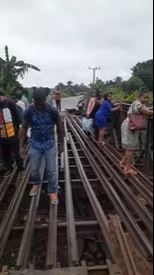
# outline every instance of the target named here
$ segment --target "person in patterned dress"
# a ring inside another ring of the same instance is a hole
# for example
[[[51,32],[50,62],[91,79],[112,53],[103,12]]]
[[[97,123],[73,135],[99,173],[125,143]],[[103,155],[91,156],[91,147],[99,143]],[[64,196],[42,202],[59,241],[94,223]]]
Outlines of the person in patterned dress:
[[[129,115],[134,114],[141,114],[146,116],[150,116],[153,115],[153,110],[150,109],[146,107],[149,98],[149,94],[147,90],[143,89],[140,93],[139,98],[133,102],[129,109],[127,118],[126,119],[123,123],[121,127],[122,139],[122,146],[126,151],[124,156],[121,162],[120,163],[120,167],[124,169],[124,173],[130,175],[134,175],[138,173],[132,168],[133,158],[134,152],[138,150],[139,148],[139,131],[137,130],[130,130],[129,125],[130,120],[129,119]]]

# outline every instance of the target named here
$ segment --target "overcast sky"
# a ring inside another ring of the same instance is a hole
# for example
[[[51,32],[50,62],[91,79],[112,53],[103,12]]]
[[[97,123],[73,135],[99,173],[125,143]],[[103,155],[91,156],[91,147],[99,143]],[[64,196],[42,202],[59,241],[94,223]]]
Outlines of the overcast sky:
[[[0,55],[2,55],[2,48],[7,44],[10,50],[10,54],[24,60],[37,66],[41,69],[41,73],[30,71],[26,76],[23,82],[25,86],[39,85],[52,87],[61,82],[66,82],[71,79],[73,82],[90,84],[92,77],[92,72],[88,70],[88,66],[101,66],[101,70],[97,72],[97,76],[105,80],[110,80],[120,75],[126,80],[131,74],[130,68],[138,62],[152,58],[153,52],[152,32],[153,28],[153,14],[152,10],[153,4],[153,0],[0,0]]]

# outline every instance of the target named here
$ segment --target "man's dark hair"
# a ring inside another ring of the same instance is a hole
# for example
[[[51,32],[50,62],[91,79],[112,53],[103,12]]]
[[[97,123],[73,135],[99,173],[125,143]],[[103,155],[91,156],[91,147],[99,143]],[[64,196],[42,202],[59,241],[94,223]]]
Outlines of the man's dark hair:
[[[111,92],[106,92],[106,94],[105,92],[103,96],[104,100],[108,100],[109,95],[113,95],[113,93]]]
[[[12,88],[11,92],[21,91],[23,93],[24,92],[24,88],[20,85],[15,86],[14,88]]]
[[[12,89],[11,92],[11,98],[15,98],[16,99],[21,100],[21,99],[23,95],[23,89],[20,88],[20,87],[16,87]]]
[[[141,97],[149,93],[149,91],[147,87],[142,87],[140,91],[139,96]]]
[[[93,91],[92,89],[92,93],[93,97],[98,98],[96,99],[101,100],[101,95],[99,90],[98,89],[94,89]]]
[[[47,87],[43,89],[45,90],[47,97],[50,93],[51,89],[50,89]]]
[[[36,88],[33,93],[33,96],[34,100],[46,100],[47,96],[46,92],[44,88]]]
[[[28,96],[29,93],[27,89],[25,87],[23,90],[23,95]]]
[[[12,93],[10,97],[13,99],[21,100],[22,96],[21,94]]]
[[[101,99],[101,95],[99,90],[97,89],[96,88],[96,92],[95,96],[97,99]]]

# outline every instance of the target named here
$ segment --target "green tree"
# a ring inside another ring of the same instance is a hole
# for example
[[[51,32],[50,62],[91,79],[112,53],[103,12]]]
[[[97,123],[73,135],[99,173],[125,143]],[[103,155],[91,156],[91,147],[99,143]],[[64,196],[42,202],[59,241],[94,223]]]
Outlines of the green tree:
[[[120,86],[121,85],[123,81],[122,77],[118,76],[114,79],[114,81],[116,86]]]
[[[143,82],[144,85],[151,91],[153,91],[153,60],[149,60],[141,63],[138,63],[131,69],[133,73],[133,76],[140,78]]]
[[[97,78],[95,83],[93,84],[92,82],[89,86],[93,89],[97,89],[95,90],[102,92],[104,89],[104,83],[101,79]]]
[[[68,81],[67,84],[70,88],[71,87],[73,83],[72,81]]]
[[[138,90],[140,90],[143,85],[144,85],[142,80],[139,78],[135,76],[132,76],[126,83],[125,81],[125,86],[126,92],[130,92],[128,93]]]
[[[60,83],[57,83],[59,84],[55,87],[61,90],[64,90],[66,86],[65,87],[65,83],[64,85],[61,81]]]
[[[0,59],[0,87],[4,89],[4,91],[8,94],[10,93],[11,89],[20,84],[18,81],[18,79],[19,77],[24,78],[25,73],[27,73],[29,69],[33,69],[37,71],[40,71],[40,69],[33,65],[25,63],[24,61],[18,61],[16,57],[15,56],[9,57],[9,51],[7,45],[5,48],[5,58],[4,60],[1,56]]]

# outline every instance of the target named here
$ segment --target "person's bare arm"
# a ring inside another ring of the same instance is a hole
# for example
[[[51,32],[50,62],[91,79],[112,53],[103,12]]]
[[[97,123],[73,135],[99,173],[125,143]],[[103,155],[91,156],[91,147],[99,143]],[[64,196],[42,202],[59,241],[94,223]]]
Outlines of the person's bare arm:
[[[120,106],[122,105],[117,105],[119,106],[113,107],[111,111],[113,112],[118,111],[120,111],[122,107]]]
[[[113,102],[113,108],[116,107],[118,107],[120,104],[121,103]]]
[[[93,99],[89,99],[91,100],[89,101],[86,114],[87,114],[87,118],[89,118],[90,115],[93,108],[94,103],[93,105]]]
[[[152,109],[145,106],[141,108],[140,111],[141,113],[147,115],[148,116],[152,116],[153,114],[153,110],[150,110]]]

